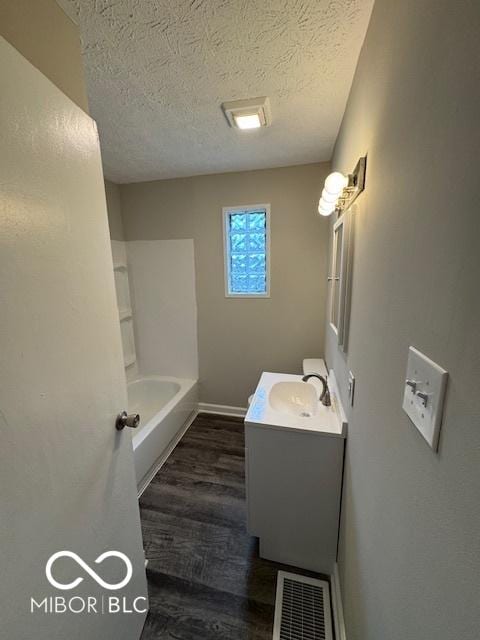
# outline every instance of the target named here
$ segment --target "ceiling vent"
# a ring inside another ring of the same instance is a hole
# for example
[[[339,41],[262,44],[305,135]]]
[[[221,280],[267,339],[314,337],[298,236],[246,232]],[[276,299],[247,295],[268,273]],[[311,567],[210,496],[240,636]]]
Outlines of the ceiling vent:
[[[271,114],[269,100],[267,97],[261,97],[245,100],[240,100],[222,103],[222,109],[231,127],[243,130],[254,129],[262,127],[270,126],[271,122]]]
[[[300,575],[278,571],[273,640],[333,640],[332,624],[330,606],[329,586],[327,582]]]

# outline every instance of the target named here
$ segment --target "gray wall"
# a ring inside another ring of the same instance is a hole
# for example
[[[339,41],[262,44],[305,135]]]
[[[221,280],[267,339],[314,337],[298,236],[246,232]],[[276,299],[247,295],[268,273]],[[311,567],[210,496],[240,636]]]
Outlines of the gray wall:
[[[350,171],[359,156],[368,151],[367,189],[358,199],[350,344],[347,363],[336,348],[329,328],[327,332],[327,360],[334,367],[345,395],[347,367],[356,374],[357,387],[348,436],[340,559],[348,640],[477,640],[480,636],[480,302],[480,207],[478,171],[480,90],[474,76],[478,71],[480,3],[439,0],[377,0],[355,77],[332,163],[335,169]],[[433,454],[401,409],[408,345],[414,345],[451,372],[439,453]]]
[[[110,235],[112,240],[122,241],[125,240],[121,208],[120,190],[118,185],[105,179],[105,189]]]
[[[83,110],[88,112],[88,106],[78,28],[67,16],[54,0],[0,0],[0,34]]]
[[[316,213],[318,200],[329,165],[325,163],[268,170],[213,175],[120,186],[126,240],[143,240],[193,238],[195,249],[201,401],[237,406],[246,406],[247,396],[253,392],[261,370],[300,371],[302,357],[323,355],[324,331],[323,322],[326,288],[326,260],[328,236],[328,222]],[[224,297],[222,206],[271,203],[271,299],[234,299]]]

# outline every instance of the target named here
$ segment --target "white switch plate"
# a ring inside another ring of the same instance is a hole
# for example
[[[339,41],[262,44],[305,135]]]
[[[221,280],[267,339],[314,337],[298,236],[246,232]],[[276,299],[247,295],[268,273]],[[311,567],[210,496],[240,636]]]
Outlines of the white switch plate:
[[[409,347],[409,352],[403,402],[403,408],[409,417],[433,450],[437,451],[448,373],[433,361],[413,347]]]

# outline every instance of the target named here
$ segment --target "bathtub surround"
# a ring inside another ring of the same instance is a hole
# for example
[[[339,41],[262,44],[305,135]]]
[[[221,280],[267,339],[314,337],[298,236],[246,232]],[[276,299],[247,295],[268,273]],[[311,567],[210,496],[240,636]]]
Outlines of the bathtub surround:
[[[196,379],[198,378],[197,311],[195,284],[194,246],[192,240],[155,240],[151,241],[130,241],[126,243],[127,258],[134,318],[135,340],[139,368],[142,373]]]
[[[198,357],[193,240],[130,242],[111,240],[117,302],[128,394],[128,412],[140,414],[140,427],[131,432],[137,489],[140,495],[188,428],[198,411]]]
[[[0,34],[40,71],[83,110],[88,113],[88,105],[78,27],[70,19],[54,0],[0,0]]]
[[[346,173],[361,155],[368,152],[366,190],[357,200],[355,218],[355,250],[348,358],[337,349],[333,335],[327,326],[327,362],[334,369],[347,407],[347,370],[351,368],[356,378],[355,404],[350,415],[339,561],[348,640],[478,639],[480,627],[480,474],[480,393],[480,351],[478,278],[480,273],[478,168],[480,93],[472,74],[478,67],[478,29],[480,10],[478,2],[376,0],[331,166]],[[449,370],[450,376],[438,454],[432,452],[401,409],[408,348],[412,344]]]
[[[117,240],[111,240],[111,244],[115,285],[118,316],[121,333],[123,358],[127,381],[133,380],[137,378],[139,374],[139,367],[136,349],[134,330],[134,320],[132,300],[130,285],[129,269],[127,261],[127,250],[125,242]]]
[[[245,407],[262,370],[301,372],[302,356],[322,354],[324,342],[323,312],[326,301],[328,222],[316,214],[316,208],[324,180],[330,169],[327,163],[275,169],[224,174],[124,185],[120,185],[123,222],[128,245],[138,240],[175,240],[193,238],[195,251],[196,291],[198,310],[198,332],[200,400],[205,403]],[[222,207],[260,203],[271,203],[271,297],[263,299],[234,299],[225,297],[222,216]],[[172,275],[173,269],[163,272]]]
[[[128,394],[128,413],[140,414],[140,426],[131,433],[133,447],[137,490],[140,495],[171,452],[198,412],[198,360],[193,240],[138,242],[111,241],[117,303]]]

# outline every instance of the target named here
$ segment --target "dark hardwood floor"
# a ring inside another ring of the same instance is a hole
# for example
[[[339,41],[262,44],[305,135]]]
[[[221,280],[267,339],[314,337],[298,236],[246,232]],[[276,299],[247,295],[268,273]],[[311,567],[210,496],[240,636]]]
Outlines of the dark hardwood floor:
[[[150,610],[141,640],[271,640],[273,627],[276,575],[281,566],[258,558],[256,539],[247,534],[244,474],[244,427],[242,419],[200,414],[142,496],[140,503],[145,550],[149,561],[147,572],[149,586]]]

